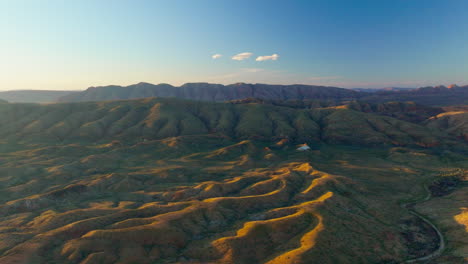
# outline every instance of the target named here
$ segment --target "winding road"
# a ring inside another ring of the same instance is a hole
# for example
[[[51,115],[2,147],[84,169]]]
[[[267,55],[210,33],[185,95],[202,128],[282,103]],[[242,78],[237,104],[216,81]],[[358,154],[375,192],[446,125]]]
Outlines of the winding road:
[[[412,259],[406,260],[405,263],[412,263],[419,262],[428,261],[437,257],[441,255],[445,248],[445,241],[443,236],[440,230],[428,219],[422,215],[418,213],[413,209],[410,208],[411,205],[413,205],[427,201],[432,198],[431,197],[431,193],[427,186],[425,185],[424,184],[424,188],[427,193],[425,197],[418,201],[407,203],[405,203],[401,204],[401,207],[406,209],[410,211],[410,213],[418,217],[425,222],[431,226],[436,232],[439,238],[439,246],[436,250],[429,254],[428,255]]]

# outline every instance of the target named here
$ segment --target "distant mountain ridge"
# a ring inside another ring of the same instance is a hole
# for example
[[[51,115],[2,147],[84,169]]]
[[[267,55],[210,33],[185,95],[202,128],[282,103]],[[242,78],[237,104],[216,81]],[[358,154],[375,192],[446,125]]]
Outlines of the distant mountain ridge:
[[[363,92],[375,92],[392,91],[407,91],[416,89],[418,88],[414,88],[396,87],[385,87],[383,88],[352,88],[352,90]]]
[[[468,85],[466,86],[460,86],[453,84],[452,85],[446,86],[442,85],[436,86],[429,86],[411,89],[409,88],[394,88],[397,90],[387,89],[383,88],[380,92],[384,94],[386,93],[390,93],[394,91],[402,93],[421,94],[434,93],[458,92],[464,92],[468,89]]]
[[[239,83],[227,85],[204,83],[188,83],[178,87],[167,84],[160,84],[156,85],[148,83],[138,83],[138,84],[127,86],[117,86],[91,87],[82,92],[61,97],[58,101],[65,102],[96,101],[115,100],[134,99],[150,97],[174,97],[186,99],[205,101],[226,101],[239,99],[252,98],[282,100],[298,100],[309,99],[332,100],[339,100],[356,99],[360,97],[360,93],[349,89],[333,87],[305,85],[276,85]]]
[[[13,90],[9,91],[0,91],[0,99],[5,100],[9,102],[16,103],[16,102],[21,103],[49,103],[56,102],[60,98],[77,92],[79,91],[62,91],[56,90],[58,91],[52,90]]]
[[[192,100],[216,102],[256,98],[264,100],[320,100],[340,103],[348,101],[357,100],[374,103],[381,103],[395,101],[407,102],[411,101],[421,104],[433,106],[456,105],[468,104],[468,86],[462,86],[452,85],[448,87],[444,86],[426,87],[411,89],[398,88],[386,89],[380,89],[373,92],[325,86],[303,85],[298,84],[290,85],[280,85],[258,84],[239,83],[228,85],[205,83],[188,83],[178,87],[167,84],[152,84],[144,82],[127,86],[119,86],[115,85],[96,87],[91,87],[84,91],[70,94],[58,98],[57,102],[75,102],[121,100],[146,98],[151,97],[172,97]]]
[[[440,85],[442,86],[431,86],[408,90],[400,91],[382,91],[374,93],[362,99],[363,100],[376,103],[380,103],[392,101],[413,101],[420,104],[436,106],[451,105],[464,105],[468,104],[468,85],[462,86],[453,85],[447,86]]]

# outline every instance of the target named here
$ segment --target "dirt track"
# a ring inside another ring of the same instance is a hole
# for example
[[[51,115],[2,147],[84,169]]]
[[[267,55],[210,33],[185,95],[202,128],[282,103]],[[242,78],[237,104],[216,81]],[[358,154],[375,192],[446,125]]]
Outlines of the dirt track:
[[[431,193],[426,185],[424,185],[424,188],[427,193],[427,195],[422,199],[418,201],[407,203],[402,204],[401,207],[409,210],[411,214],[415,215],[428,224],[435,230],[439,238],[439,247],[433,252],[425,256],[407,260],[404,262],[408,263],[423,262],[431,260],[441,255],[445,248],[445,241],[443,236],[440,230],[428,219],[414,210],[415,209],[411,209],[411,205],[413,205],[427,201],[432,198],[431,197]]]

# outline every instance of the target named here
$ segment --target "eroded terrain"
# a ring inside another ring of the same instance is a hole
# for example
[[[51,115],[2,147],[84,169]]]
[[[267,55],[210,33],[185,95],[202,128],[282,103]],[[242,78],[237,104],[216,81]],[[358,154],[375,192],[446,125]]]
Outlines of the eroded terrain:
[[[122,121],[137,110],[128,110],[117,102],[76,105],[57,105],[40,107],[41,118],[31,122],[30,111],[22,117],[3,116],[15,121],[15,127],[1,128],[5,139],[1,147],[0,162],[0,242],[0,263],[312,263],[397,263],[429,253],[437,244],[432,230],[420,222],[401,204],[425,195],[425,184],[441,174],[463,170],[468,166],[463,150],[463,141],[441,130],[428,129],[421,123],[414,123],[346,108],[311,110],[283,109],[283,115],[274,106],[209,104],[208,107],[221,109],[215,117],[204,119],[202,114],[206,106],[181,110],[172,117],[167,111],[175,102],[147,101],[129,102],[144,107],[147,114],[134,121],[131,127]],[[457,259],[466,258],[466,245],[459,227],[445,226],[442,222],[452,218],[464,223],[464,212],[452,208],[463,207],[465,189],[457,189],[447,196],[431,199],[427,203],[438,203],[456,195],[458,204],[447,203],[437,214],[444,215],[437,222],[447,233],[448,245]],[[225,133],[219,133],[224,115],[226,119],[231,113],[236,125]],[[435,220],[425,203],[417,204],[415,209]],[[295,145],[303,140],[309,142],[311,150],[299,152]],[[200,118],[200,127],[192,129],[187,116]],[[358,137],[362,144],[356,147],[346,143]],[[96,106],[99,110],[95,117],[85,115],[86,111],[95,111]],[[258,125],[259,117],[268,116],[268,122]],[[359,129],[343,131],[343,127],[352,125]],[[339,123],[340,118],[351,119],[349,123]],[[42,135],[48,135],[47,142],[39,141]],[[80,105],[85,113],[72,110]],[[374,146],[381,140],[390,144]],[[164,137],[165,133],[175,133],[174,137]],[[288,140],[283,133],[292,133]],[[73,114],[78,120],[69,119]]]

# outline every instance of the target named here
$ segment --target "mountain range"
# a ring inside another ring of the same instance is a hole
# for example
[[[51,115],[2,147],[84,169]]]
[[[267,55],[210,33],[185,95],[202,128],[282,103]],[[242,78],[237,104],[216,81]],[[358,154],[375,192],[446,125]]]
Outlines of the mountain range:
[[[359,88],[349,89],[334,87],[306,85],[276,85],[239,83],[227,85],[204,83],[187,83],[179,87],[163,84],[138,83],[133,85],[121,86],[113,85],[109,86],[91,87],[83,91],[56,91],[24,90],[0,92],[0,99],[13,102],[49,103],[54,102],[79,102],[136,99],[152,97],[170,97],[195,100],[218,102],[252,98],[267,100],[317,100],[338,104],[353,100],[358,100],[373,103],[378,103],[394,101],[406,102],[411,101],[421,104],[434,106],[461,105],[468,103],[468,86],[460,86],[452,85],[448,87],[443,86],[414,88],[397,88],[365,89]]]
[[[256,84],[238,83],[230,85],[213,84],[205,83],[188,83],[179,87],[175,87],[167,84],[161,84],[155,85],[147,83],[140,83],[124,87],[120,86],[91,87],[84,91],[63,96],[57,100],[61,102],[71,102],[116,100],[133,99],[151,97],[172,97],[195,100],[208,101],[226,101],[239,99],[252,98],[275,100],[305,100],[310,99],[330,101],[339,103],[351,100],[359,100],[376,103],[395,101],[413,101],[420,104],[438,106],[460,104],[468,104],[468,86],[453,86],[447,87],[443,86],[429,87],[407,90],[384,90],[372,93],[341,88],[333,87],[305,85],[278,85]]]
[[[347,89],[332,87],[301,85],[277,85],[255,84],[238,83],[230,85],[213,84],[205,83],[188,83],[179,87],[175,87],[168,84],[161,84],[155,85],[147,83],[139,83],[128,87],[116,86],[90,87],[85,91],[78,94],[74,94],[60,98],[59,101],[64,102],[97,101],[123,99],[130,99],[150,97],[172,97],[195,100],[208,101],[226,101],[238,99],[253,98],[265,99],[288,100],[316,99],[327,100],[339,100],[354,99],[358,97],[360,93]]]

